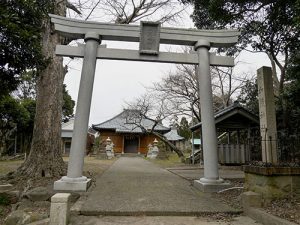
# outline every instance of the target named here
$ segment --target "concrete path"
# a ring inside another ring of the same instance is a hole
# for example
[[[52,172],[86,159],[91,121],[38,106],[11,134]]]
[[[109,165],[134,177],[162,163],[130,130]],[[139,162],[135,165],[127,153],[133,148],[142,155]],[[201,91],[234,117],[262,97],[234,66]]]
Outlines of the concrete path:
[[[158,167],[152,163],[139,157],[133,158],[125,157],[121,157],[106,171],[101,176],[97,178],[96,186],[91,192],[86,200],[81,207],[80,212],[83,215],[94,215],[135,216],[139,215],[156,216],[167,216],[171,215],[175,216],[199,215],[203,215],[220,212],[234,214],[239,212],[211,198],[209,194],[201,192],[191,186],[190,182],[164,169]]]

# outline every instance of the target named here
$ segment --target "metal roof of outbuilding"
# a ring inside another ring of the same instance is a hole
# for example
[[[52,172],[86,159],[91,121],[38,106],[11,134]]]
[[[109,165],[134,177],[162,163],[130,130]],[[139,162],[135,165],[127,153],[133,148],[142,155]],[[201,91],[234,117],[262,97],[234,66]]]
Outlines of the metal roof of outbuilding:
[[[254,114],[242,106],[237,102],[233,102],[235,103],[219,111],[214,115],[216,127],[218,128],[229,129],[241,129],[246,128],[250,126],[258,126],[259,124],[259,120],[258,116]],[[202,126],[201,122],[189,128],[193,131],[194,131],[198,129]]]
[[[75,118],[70,118],[67,122],[63,122],[61,128],[61,137],[70,137],[71,139],[73,132],[74,128],[74,124]],[[97,136],[97,131],[90,127],[89,128],[87,132],[92,135]]]
[[[73,131],[74,127],[74,121],[75,119],[73,118],[71,118],[67,121],[69,122],[62,123],[61,130],[64,131]]]

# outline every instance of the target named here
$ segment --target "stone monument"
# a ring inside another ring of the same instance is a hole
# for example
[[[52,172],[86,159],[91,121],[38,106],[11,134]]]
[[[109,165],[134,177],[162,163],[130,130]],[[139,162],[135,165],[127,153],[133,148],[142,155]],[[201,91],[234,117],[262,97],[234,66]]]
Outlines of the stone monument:
[[[259,111],[260,127],[262,151],[262,161],[268,165],[263,166],[259,165],[247,165],[243,167],[245,174],[245,182],[244,187],[246,191],[252,191],[257,193],[261,196],[260,198],[264,203],[268,203],[274,199],[289,198],[293,195],[293,198],[300,198],[300,169],[296,167],[283,167],[278,165],[277,144],[277,136],[276,121],[275,106],[273,85],[272,72],[271,67],[262,67],[257,70],[258,93],[259,101]]]
[[[262,155],[262,161],[267,163],[277,164],[278,161],[277,156],[277,134],[276,121],[275,106],[273,85],[272,72],[271,67],[262,67],[257,70],[258,95],[259,101],[259,108],[260,130],[261,135]]]

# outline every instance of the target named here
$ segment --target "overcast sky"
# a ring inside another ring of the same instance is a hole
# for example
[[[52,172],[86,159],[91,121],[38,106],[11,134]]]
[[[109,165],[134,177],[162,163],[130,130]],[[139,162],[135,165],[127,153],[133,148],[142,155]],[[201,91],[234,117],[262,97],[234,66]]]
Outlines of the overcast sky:
[[[99,123],[111,118],[122,111],[122,109],[126,106],[125,102],[131,101],[145,92],[145,86],[149,86],[154,82],[159,82],[163,76],[166,76],[170,70],[175,70],[175,64],[169,64],[142,62],[121,61],[109,60],[97,60],[97,66],[95,76],[92,100],[89,125]],[[269,60],[264,53],[254,53],[242,52],[238,59],[239,62],[235,69],[235,73],[239,74],[246,73],[256,74],[256,70],[262,66],[270,66]],[[82,59],[69,60],[69,58],[65,58],[64,62],[70,67],[64,82],[67,86],[67,89],[73,100],[77,101],[82,64]],[[138,49],[138,43],[113,42],[103,41],[102,45],[106,43],[108,48],[133,49]],[[192,22],[188,16],[185,21],[185,27],[188,28],[192,27]]]

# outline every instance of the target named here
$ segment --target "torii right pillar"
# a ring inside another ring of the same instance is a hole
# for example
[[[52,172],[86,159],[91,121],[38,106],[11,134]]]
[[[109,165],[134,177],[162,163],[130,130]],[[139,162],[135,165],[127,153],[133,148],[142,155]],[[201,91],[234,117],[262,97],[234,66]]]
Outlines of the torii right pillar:
[[[194,186],[198,188],[204,192],[217,192],[224,189],[229,188],[231,185],[219,177],[218,164],[217,139],[215,123],[213,107],[212,87],[211,83],[210,68],[210,59],[209,55],[210,43],[205,40],[199,40],[194,47],[197,52],[199,64],[198,65],[198,72],[197,76],[198,82],[198,90],[200,98],[201,111],[202,133],[203,141],[202,145],[204,162],[204,177],[194,181]]]

